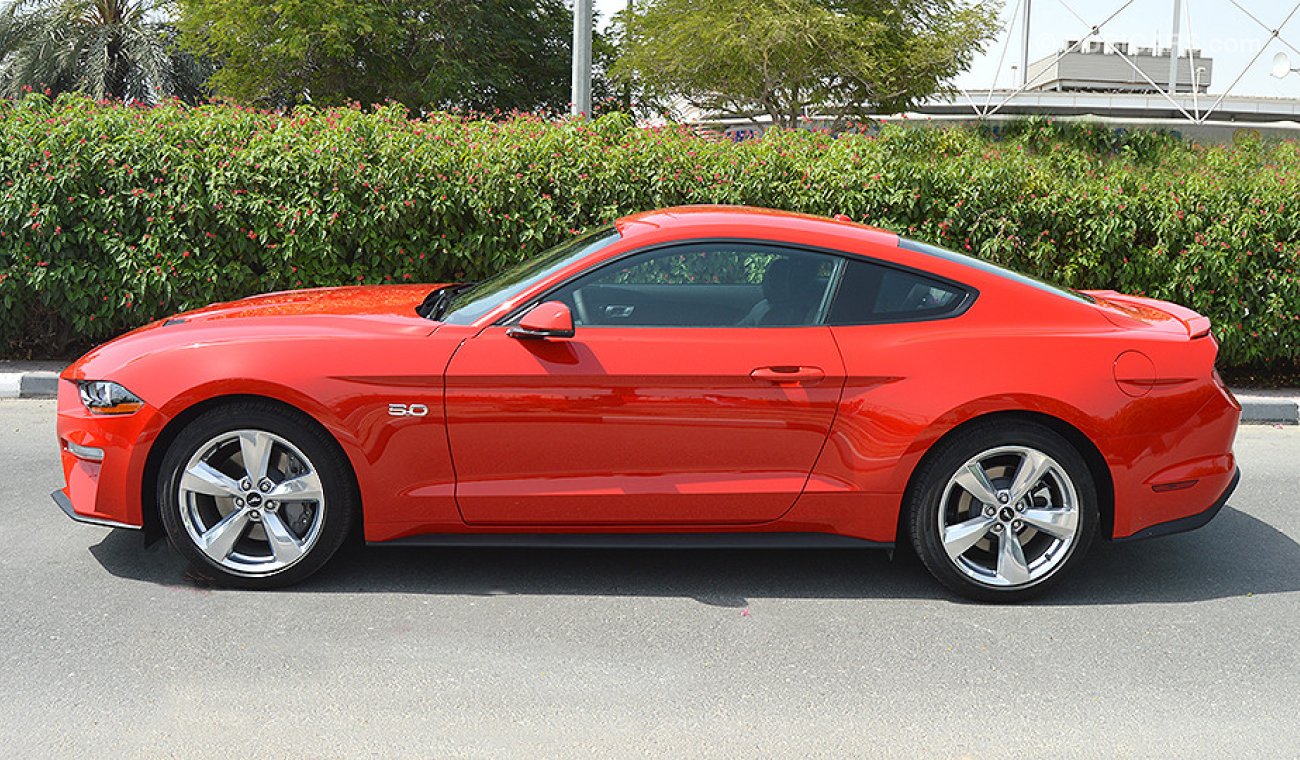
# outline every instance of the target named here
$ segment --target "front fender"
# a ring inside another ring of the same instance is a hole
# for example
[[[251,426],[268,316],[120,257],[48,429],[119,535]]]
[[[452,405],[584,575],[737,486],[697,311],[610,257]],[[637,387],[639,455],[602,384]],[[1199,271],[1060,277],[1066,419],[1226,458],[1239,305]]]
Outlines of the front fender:
[[[324,427],[339,445],[352,466],[360,488],[368,539],[396,526],[428,520],[461,522],[454,501],[454,484],[443,416],[443,371],[459,341],[437,337],[426,322],[411,329],[344,331],[306,328],[293,336],[273,335],[254,325],[243,331],[224,324],[213,330],[176,331],[168,341],[161,341],[159,328],[99,348],[64,371],[65,380],[106,379],[120,383],[147,402],[141,427],[113,460],[102,465],[118,472],[110,492],[101,487],[94,500],[134,524],[141,524],[146,471],[154,445],[169,440],[175,423],[183,424],[192,410],[205,408],[226,398],[266,398],[296,408]],[[82,429],[88,421],[79,417],[74,385],[64,383],[72,389],[66,421],[61,407],[60,429]],[[390,417],[390,404],[421,404],[430,412],[422,417]]]

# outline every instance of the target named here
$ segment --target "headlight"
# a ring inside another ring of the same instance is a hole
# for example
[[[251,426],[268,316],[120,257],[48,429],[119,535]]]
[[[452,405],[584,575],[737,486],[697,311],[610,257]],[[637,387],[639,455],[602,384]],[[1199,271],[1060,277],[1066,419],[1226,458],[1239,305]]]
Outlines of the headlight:
[[[95,414],[120,415],[133,413],[143,406],[143,401],[119,384],[108,381],[82,381],[79,386],[81,400],[88,410]]]

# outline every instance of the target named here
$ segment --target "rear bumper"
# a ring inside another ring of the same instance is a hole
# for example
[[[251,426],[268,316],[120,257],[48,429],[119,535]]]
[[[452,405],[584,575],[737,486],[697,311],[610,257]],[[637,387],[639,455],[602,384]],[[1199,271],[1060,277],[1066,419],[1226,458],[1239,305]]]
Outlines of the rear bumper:
[[[1197,529],[1209,523],[1226,504],[1240,481],[1240,469],[1237,467],[1228,486],[1209,508],[1199,513],[1149,526],[1131,535],[1114,539],[1115,543],[1140,540],[1179,533]]]
[[[1191,523],[1210,512],[1235,483],[1238,471],[1232,449],[1241,413],[1240,406],[1223,385],[1210,378],[1198,384],[1183,384],[1132,402],[1124,436],[1107,439],[1115,497],[1111,538],[1116,540],[1178,531],[1161,526]]]
[[[140,526],[132,525],[105,518],[94,517],[78,514],[74,509],[71,501],[64,491],[61,489],[54,491],[51,495],[54,501],[69,518],[78,522],[105,527],[138,530]]]

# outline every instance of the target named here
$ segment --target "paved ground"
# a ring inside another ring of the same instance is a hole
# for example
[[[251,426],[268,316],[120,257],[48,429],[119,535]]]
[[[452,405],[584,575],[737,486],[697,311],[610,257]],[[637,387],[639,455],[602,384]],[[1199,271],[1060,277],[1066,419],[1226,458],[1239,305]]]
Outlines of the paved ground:
[[[1077,578],[1040,604],[1008,608],[964,604],[942,593],[914,559],[888,560],[883,553],[848,551],[659,552],[355,549],[318,579],[292,592],[260,593],[208,590],[186,582],[181,564],[163,544],[142,551],[138,535],[70,523],[47,498],[58,483],[51,401],[0,401],[0,695],[0,755],[12,757],[252,757],[532,756],[1231,757],[1297,757],[1300,725],[1300,428],[1244,427],[1237,443],[1244,475],[1238,494],[1215,522],[1197,533],[1095,551]]]

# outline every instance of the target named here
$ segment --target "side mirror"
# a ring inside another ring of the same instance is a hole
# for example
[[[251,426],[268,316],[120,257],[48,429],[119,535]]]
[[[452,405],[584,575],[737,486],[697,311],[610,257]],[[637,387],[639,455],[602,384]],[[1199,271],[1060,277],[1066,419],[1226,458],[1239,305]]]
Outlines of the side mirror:
[[[507,335],[513,338],[522,339],[571,338],[576,334],[570,309],[563,303],[556,301],[549,301],[537,305],[523,316],[518,324],[507,330]]]

